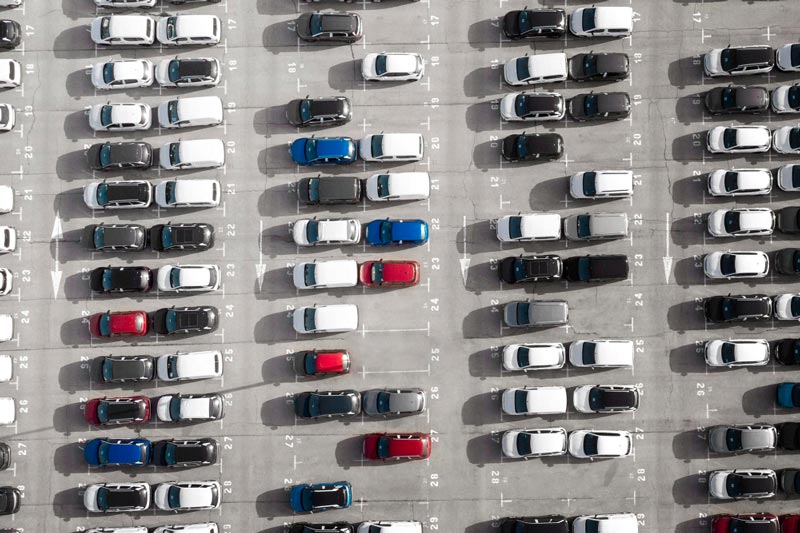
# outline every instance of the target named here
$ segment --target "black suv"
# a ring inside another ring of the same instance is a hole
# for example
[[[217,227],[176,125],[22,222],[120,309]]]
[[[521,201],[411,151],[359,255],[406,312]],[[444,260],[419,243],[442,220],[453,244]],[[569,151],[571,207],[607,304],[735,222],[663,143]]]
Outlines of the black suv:
[[[754,295],[718,296],[707,298],[704,303],[705,318],[710,322],[719,323],[744,321],[767,320],[772,316],[772,299],[766,295],[757,294]]]
[[[563,138],[558,133],[541,133],[527,134],[524,132],[521,134],[509,135],[503,140],[502,147],[502,156],[507,160],[512,162],[532,160],[549,160],[558,159],[563,154]]]
[[[559,280],[562,273],[562,261],[558,255],[547,254],[549,255],[509,257],[500,260],[498,267],[498,271],[500,278],[503,282],[511,284],[527,282]]]
[[[568,533],[569,525],[566,518],[560,515],[546,515],[548,516],[525,517],[517,517],[503,518],[500,523],[500,533]]]
[[[776,225],[779,230],[784,233],[800,233],[800,207],[790,206],[780,209],[776,214]]]
[[[156,311],[152,314],[153,327],[159,335],[207,333],[217,329],[219,313],[218,309],[212,306],[178,307],[174,306],[170,308],[163,308]]]
[[[153,278],[152,271],[146,267],[114,267],[113,266],[95,268],[90,274],[90,285],[92,290],[96,292],[103,293],[146,292],[151,289],[153,282]]]
[[[544,37],[558,38],[565,34],[567,17],[564,9],[552,8],[553,9],[516,10],[508,12],[503,19],[502,29],[505,36],[513,40],[529,38]]]
[[[164,440],[153,443],[153,464],[175,468],[183,468],[210,465],[217,463],[218,445],[214,438],[200,438],[198,439],[180,440],[172,439]]]
[[[629,272],[629,266],[628,257],[624,255],[588,255],[571,257],[564,260],[564,276],[568,281],[579,282],[593,282],[623,280],[628,278]]]
[[[297,127],[316,126],[328,126],[345,124],[351,120],[351,106],[348,98],[342,96],[338,97],[329,97],[313,99],[306,98],[293,100],[288,104],[286,113],[287,121],[292,125]]]
[[[714,115],[727,114],[755,114],[760,113],[768,109],[770,100],[769,97],[769,91],[763,87],[756,87],[734,86],[732,85],[727,87],[718,87],[707,91],[705,98],[705,105],[708,111]]]
[[[99,362],[100,376],[103,382],[108,383],[140,382],[153,380],[154,374],[154,361],[152,356],[146,355],[130,355],[118,356],[108,355],[110,356],[101,357]]]
[[[156,251],[201,250],[210,249],[214,244],[214,226],[204,223],[174,223],[154,225],[149,231],[151,248]]]
[[[313,418],[358,415],[361,411],[361,399],[359,393],[354,390],[343,390],[339,391],[322,391],[306,392],[298,394],[294,399],[294,409],[296,416],[303,418]]]
[[[316,12],[302,14],[296,21],[296,32],[298,37],[305,41],[333,41],[351,43],[358,41],[362,36],[362,22],[360,16],[354,13],[340,12]]]
[[[588,81],[612,81],[624,79],[628,77],[630,70],[629,58],[627,54],[621,53],[591,53],[584,54],[577,54],[569,59],[569,71],[572,79],[579,82]]]
[[[153,154],[152,146],[146,142],[108,142],[95,144],[89,147],[86,153],[89,169],[102,171],[124,169],[147,169],[151,167]]]
[[[21,27],[19,23],[12,20],[4,19],[0,21],[0,48],[8,49],[12,49],[18,46],[21,41]]]
[[[299,200],[307,205],[353,204],[360,201],[362,193],[362,182],[358,177],[338,176],[321,177],[303,178],[297,183],[297,192]]]
[[[570,114],[574,120],[579,121],[610,120],[621,120],[627,117],[630,113],[631,104],[629,94],[622,92],[605,92],[599,93],[578,94],[570,100],[569,109]]]
[[[800,248],[787,248],[779,250],[776,254],[774,262],[775,270],[781,274],[788,275],[796,275],[800,274]]]
[[[146,245],[147,235],[144,227],[137,224],[101,224],[96,225],[94,224],[86,226],[83,231],[82,240],[87,248],[92,251],[112,252],[123,251],[140,251],[144,249]]]

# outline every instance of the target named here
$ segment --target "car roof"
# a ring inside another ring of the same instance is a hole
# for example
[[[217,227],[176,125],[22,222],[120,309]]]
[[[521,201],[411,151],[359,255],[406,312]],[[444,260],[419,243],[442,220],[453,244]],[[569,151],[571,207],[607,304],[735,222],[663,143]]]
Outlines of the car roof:
[[[213,26],[217,17],[213,15],[194,14],[190,15],[180,15],[176,16],[176,33],[182,37],[205,37],[213,34]]]
[[[550,236],[557,236],[560,234],[561,222],[561,215],[557,213],[548,213],[542,212],[540,213],[533,213],[521,215],[521,232],[524,237],[542,238]]]
[[[615,6],[601,6],[595,8],[595,23],[598,28],[619,29],[632,29],[632,23],[633,11],[631,7]]]
[[[178,203],[202,203],[212,201],[215,189],[218,192],[220,188],[218,180],[212,179],[196,179],[186,180],[176,179],[173,191],[175,198]]]
[[[354,14],[346,13],[329,13],[331,12],[321,13],[320,12],[314,14],[322,16],[322,23],[323,31],[328,32],[344,32],[353,31],[357,26],[357,18]]]
[[[340,157],[348,154],[351,149],[351,139],[344,137],[335,137],[331,138],[316,138],[316,148],[318,156],[321,158]]]
[[[178,58],[179,64],[178,73],[180,77],[185,77],[208,76],[213,75],[216,68],[216,62],[210,58],[196,58],[182,59]]]
[[[742,230],[758,230],[772,227],[773,221],[773,215],[771,211],[755,210],[736,210],[739,214],[739,224]]]
[[[416,72],[418,58],[417,54],[411,53],[385,53],[383,54],[386,58],[386,69],[388,72],[399,73],[411,73]]]
[[[566,72],[567,67],[566,64],[567,59],[566,54],[562,52],[556,53],[534,54],[528,56],[529,66],[529,70],[533,73],[535,72],[544,74],[552,72]]]
[[[530,300],[530,314],[531,322],[535,324],[560,323],[566,323],[568,312],[568,306],[567,302],[558,300],[551,300],[547,301],[539,300]]]

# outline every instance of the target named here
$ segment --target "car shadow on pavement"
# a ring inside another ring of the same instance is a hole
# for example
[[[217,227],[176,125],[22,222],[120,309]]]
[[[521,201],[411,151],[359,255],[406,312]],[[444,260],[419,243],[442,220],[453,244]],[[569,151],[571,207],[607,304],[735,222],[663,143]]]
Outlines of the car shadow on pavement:
[[[672,221],[670,228],[670,238],[672,243],[683,248],[687,248],[692,245],[698,245],[706,243],[704,237],[707,225],[706,220],[706,214],[701,213],[697,216],[678,218]]]
[[[706,150],[706,130],[677,136],[673,139],[670,152],[673,160],[679,162],[686,164],[691,163],[699,163],[704,162],[704,153]]]
[[[83,141],[87,142],[94,137],[94,133],[89,125],[88,110],[80,110],[65,115],[63,128],[64,134],[66,138],[74,142]]]
[[[480,20],[470,25],[467,34],[467,40],[471,47],[478,50],[483,51],[487,48],[498,48],[501,44],[501,39],[503,39],[503,46],[519,44],[530,44],[522,40],[508,43],[502,32],[502,18],[494,18]]]
[[[285,223],[269,227],[264,230],[261,235],[262,243],[262,253],[271,258],[276,258],[290,254],[295,254],[297,250],[297,246],[292,239],[291,227]]]
[[[298,198],[295,189],[295,183],[288,184],[282,183],[280,184],[266,188],[260,195],[258,204],[261,212],[262,205],[265,212],[259,214],[266,217],[273,217],[281,215],[296,215],[298,208]],[[309,210],[307,214],[316,214],[316,211]]]
[[[55,470],[66,477],[72,474],[86,474],[88,469],[87,465],[84,459],[83,451],[77,442],[73,442],[59,447],[54,450],[53,463]]]
[[[669,363],[671,371],[685,376],[691,373],[705,373],[707,369],[702,349],[702,344],[687,344],[670,349],[669,355]]]
[[[60,366],[58,379],[61,389],[75,395],[76,391],[82,391],[89,390],[93,384],[91,379],[93,366],[91,361],[76,361]]]
[[[255,505],[257,516],[264,518],[272,518],[279,516],[287,515],[292,513],[289,503],[289,499],[290,491],[285,488],[278,488],[263,492],[256,497]]]
[[[569,197],[569,176],[564,176],[540,181],[534,184],[529,193],[529,204],[532,210],[546,211],[553,210],[556,206],[561,207],[560,203],[564,203],[568,200],[573,201]],[[591,205],[602,205],[607,202],[596,200]]]
[[[696,518],[680,522],[675,525],[674,533],[695,533],[710,530],[708,518]],[[682,0],[672,0],[677,2]],[[711,0],[704,0],[709,1]]]
[[[497,520],[492,520],[488,521],[484,521],[471,524],[464,528],[464,533],[492,533],[498,531]]]
[[[80,318],[68,319],[63,321],[60,328],[60,336],[62,343],[66,346],[76,348],[88,345],[90,340],[88,328],[88,317],[78,317]]]
[[[294,29],[294,22],[297,17],[289,17],[281,21],[266,26],[262,33],[262,44],[264,48],[277,55],[282,51],[290,50],[295,52],[298,41],[297,35]]]
[[[763,415],[790,414],[790,410],[776,406],[776,393],[777,383],[749,389],[744,392],[742,396],[742,409],[744,413],[758,419]],[[748,369],[760,369],[764,371],[771,371],[769,365],[760,367],[749,367]]]
[[[291,397],[285,396],[281,396],[267,400],[262,404],[261,411],[261,416],[262,424],[273,429],[284,426],[289,426],[295,424],[295,418],[293,410],[293,402]]]
[[[67,74],[66,82],[65,82],[67,93],[75,100],[81,101],[81,97],[95,96],[95,89],[91,80],[91,69],[85,68],[79,70],[73,71]]]
[[[66,299],[74,303],[84,300],[89,300],[91,296],[91,291],[88,278],[88,274],[82,273],[78,273],[76,274],[68,275],[64,278],[63,287],[64,295]]]
[[[496,270],[492,270],[492,266],[496,266],[496,264],[487,262],[483,263],[471,263],[467,271],[467,276],[466,289],[476,294],[480,294],[484,291],[501,291],[501,283],[498,277]]]
[[[464,77],[463,88],[465,96],[482,98],[487,97],[494,98],[513,89],[503,83],[503,65],[499,62],[495,67],[490,66],[480,67],[470,72]]]
[[[501,371],[501,364],[502,350],[483,349],[470,354],[468,361],[468,367],[471,376],[480,378],[483,380],[489,377],[500,377],[504,374]]]
[[[495,433],[487,433],[470,438],[467,442],[466,449],[467,460],[472,464],[480,467],[487,464],[497,464],[503,462],[502,451],[500,442],[502,431]]]
[[[79,487],[75,487],[54,493],[52,502],[53,514],[64,521],[68,521],[74,518],[86,518],[88,513],[82,503],[83,499],[83,488]]]
[[[259,158],[259,165],[260,171],[262,163],[264,165],[262,173],[272,176],[277,172],[282,173],[286,172],[291,173],[295,171],[296,165],[291,159],[289,143],[280,143],[267,147],[262,153]]]
[[[90,19],[83,24],[77,24],[66,29],[59,33],[55,38],[52,45],[52,50],[55,57],[61,59],[84,59],[96,57],[97,51],[105,52],[104,47],[96,47],[91,38],[89,31],[89,27]]]
[[[686,464],[693,460],[702,459],[708,456],[707,442],[705,438],[705,432],[700,432],[696,430],[679,431],[674,435],[672,445],[673,456],[677,459],[683,460]]]
[[[293,368],[292,355],[279,355],[265,360],[262,365],[262,378],[265,384],[271,384],[277,387],[284,383],[294,383],[298,378]],[[299,382],[316,382],[319,378],[316,379],[310,378]]]
[[[709,501],[708,496],[708,484],[705,476],[696,474],[682,477],[675,480],[672,487],[672,496],[675,503],[684,507],[688,508],[693,505],[707,505]]]
[[[471,131],[478,132],[497,131],[501,124],[501,120],[499,112],[499,99],[495,100],[489,100],[473,104],[468,106],[465,113],[466,124]]]
[[[501,414],[500,392],[487,392],[475,395],[467,399],[462,406],[461,413],[462,422],[466,425],[471,426],[480,426],[488,424],[498,423],[502,421]]]
[[[283,267],[264,272],[263,277],[263,281],[260,285],[256,279],[255,288],[256,299],[261,300],[276,301],[284,299],[293,299],[297,297],[295,293],[291,290],[291,277],[287,275],[287,269]]]
[[[328,71],[328,83],[331,88],[336,91],[341,92],[349,91],[360,87],[362,78],[361,73],[361,59],[353,59],[332,65]],[[409,82],[373,82],[367,83],[364,87],[380,89],[378,88],[396,87]]]
[[[83,404],[80,401],[75,403],[69,403],[58,407],[54,410],[53,417],[53,426],[54,430],[67,436],[76,431],[87,431],[90,427],[84,418]]]
[[[705,283],[713,284],[714,280],[706,280],[703,270],[703,256],[697,257],[688,257],[679,260],[674,263],[673,272],[674,277],[677,284],[685,288],[692,286],[699,286]]]
[[[703,306],[702,302],[691,301],[681,302],[672,306],[668,310],[667,321],[671,330],[679,333],[683,333],[687,331],[696,331],[705,329],[706,325],[703,313]]]
[[[708,209],[702,204],[704,199],[708,199],[708,194],[706,193],[707,187],[706,188],[708,174],[706,173],[700,175],[681,178],[672,181],[671,194],[674,203],[687,207],[694,205],[698,206],[698,209]]]
[[[56,173],[60,179],[67,181],[71,181],[75,179],[87,179],[92,177],[92,172],[86,167],[86,150],[76,150],[59,155],[56,161]]]
[[[471,255],[488,252],[500,254],[504,253],[500,249],[500,243],[497,238],[493,222],[488,220],[479,220],[474,222],[470,223],[458,230],[455,243],[457,251],[461,254],[465,253],[464,245],[466,241],[467,251]]]
[[[704,115],[706,115],[704,102],[705,92],[699,92],[677,97],[675,110],[677,120],[682,124],[687,126],[696,123],[703,122]]]
[[[363,446],[364,436],[354,436],[337,442],[335,449],[335,458],[338,465],[346,470],[352,467],[365,467],[383,466],[387,464],[381,461],[377,461],[369,460],[363,457]],[[399,461],[393,461],[391,464]]]
[[[498,306],[484,307],[470,311],[464,318],[462,324],[462,333],[465,339],[474,338],[498,338],[502,337],[501,324],[503,308],[499,304]],[[528,328],[518,328],[522,330]]]
[[[704,75],[702,63],[703,59],[702,54],[695,57],[690,56],[683,57],[671,62],[668,66],[668,76],[670,84],[675,87],[684,88],[688,85],[700,84],[703,80]]]
[[[292,318],[289,311],[281,311],[279,312],[270,314],[260,318],[257,322],[254,329],[254,342],[262,344],[274,344],[295,341],[297,335],[292,327]]]

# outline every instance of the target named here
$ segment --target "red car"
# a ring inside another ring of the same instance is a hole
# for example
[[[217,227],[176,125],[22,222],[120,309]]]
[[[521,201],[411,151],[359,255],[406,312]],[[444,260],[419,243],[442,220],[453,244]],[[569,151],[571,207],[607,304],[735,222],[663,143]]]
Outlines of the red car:
[[[121,425],[145,423],[149,421],[151,404],[149,398],[142,396],[134,396],[130,397],[108,398],[97,398],[87,401],[84,407],[84,415],[87,422],[93,425]]]
[[[418,262],[414,261],[381,261],[369,261],[359,265],[359,274],[360,282],[365,285],[378,287],[383,286],[412,286],[418,284],[420,272],[420,266]]]
[[[800,525],[800,514],[788,514],[780,517],[780,525],[781,533],[798,533]]]
[[[141,336],[147,334],[147,314],[143,311],[117,312],[109,312],[95,314],[91,317],[89,326],[91,335],[96,337],[137,336]]]
[[[364,436],[363,453],[364,457],[374,460],[403,459],[425,459],[431,456],[431,438],[429,434],[423,433],[404,433],[400,434],[375,433]]]
[[[712,518],[711,525],[711,533],[778,533],[779,529],[778,519],[775,515],[768,513],[755,513],[753,514],[748,514],[730,515],[726,514],[716,515]]]
[[[293,360],[296,373],[301,376],[313,376],[325,374],[347,374],[350,370],[350,354],[345,350],[314,350],[294,353]]]

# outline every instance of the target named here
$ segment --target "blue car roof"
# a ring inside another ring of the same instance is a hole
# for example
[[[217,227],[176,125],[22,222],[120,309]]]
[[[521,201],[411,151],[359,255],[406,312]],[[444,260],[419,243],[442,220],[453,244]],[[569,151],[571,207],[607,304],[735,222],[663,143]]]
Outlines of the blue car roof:
[[[318,156],[323,158],[334,157],[345,157],[349,155],[351,146],[350,140],[347,138],[324,138],[322,139],[317,139],[317,152]]]
[[[420,220],[410,220],[412,221],[393,222],[392,227],[392,236],[395,241],[416,241],[425,240],[427,233],[424,222]]]
[[[146,450],[144,461],[145,463],[149,461],[150,442],[145,439],[132,439],[123,443],[108,443],[107,450],[107,464],[140,464],[142,460],[141,448],[143,444]],[[98,450],[105,439],[94,439],[86,443],[84,452],[87,463],[95,465],[99,464],[98,457]]]

